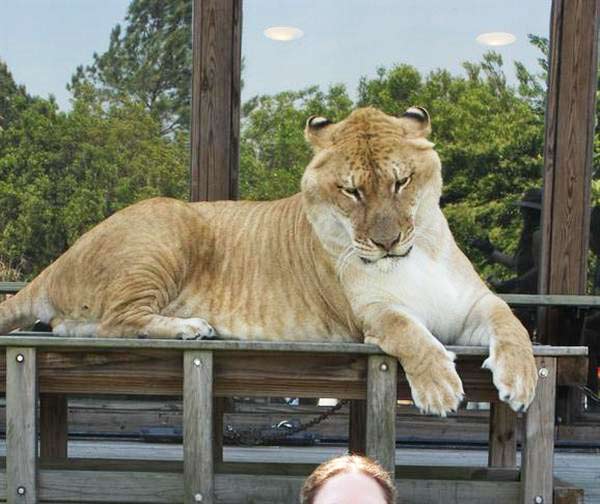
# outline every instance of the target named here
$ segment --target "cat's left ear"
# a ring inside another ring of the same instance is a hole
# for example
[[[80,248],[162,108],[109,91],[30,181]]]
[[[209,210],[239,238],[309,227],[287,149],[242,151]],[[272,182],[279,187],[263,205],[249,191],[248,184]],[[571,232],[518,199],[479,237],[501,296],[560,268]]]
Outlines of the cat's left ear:
[[[426,138],[431,132],[431,121],[429,113],[425,108],[418,106],[413,106],[406,110],[406,112],[402,115],[400,119],[406,132],[407,136],[415,138],[420,137]]]

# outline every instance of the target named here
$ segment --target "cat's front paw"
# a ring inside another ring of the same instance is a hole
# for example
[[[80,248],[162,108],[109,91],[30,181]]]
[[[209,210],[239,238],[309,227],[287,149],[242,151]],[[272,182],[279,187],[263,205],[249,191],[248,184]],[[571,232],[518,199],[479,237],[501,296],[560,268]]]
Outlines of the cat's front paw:
[[[453,353],[436,349],[428,356],[427,363],[421,363],[414,372],[405,371],[409,383],[414,404],[422,413],[438,415],[444,417],[449,413],[457,410],[464,397],[464,392],[461,380],[456,371],[454,361],[455,357]]]
[[[190,318],[188,319],[181,319],[179,330],[176,337],[178,339],[190,340],[197,339],[213,339],[217,337],[217,333],[214,328],[203,319],[199,318]]]
[[[493,375],[493,382],[497,389],[501,400],[509,404],[512,409],[517,412],[522,412],[526,410],[534,399],[538,376],[536,364],[531,348],[513,344],[499,343],[492,348],[490,357],[485,360],[482,367],[489,369]]]

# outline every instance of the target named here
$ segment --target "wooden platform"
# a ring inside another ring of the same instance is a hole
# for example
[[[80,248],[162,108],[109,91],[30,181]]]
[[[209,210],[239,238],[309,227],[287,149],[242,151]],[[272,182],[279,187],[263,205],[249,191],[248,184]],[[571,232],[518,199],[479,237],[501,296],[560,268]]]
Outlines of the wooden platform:
[[[215,396],[284,396],[307,397],[324,396],[354,399],[350,430],[351,448],[368,453],[394,474],[404,489],[403,502],[458,502],[497,503],[551,501],[558,490],[553,482],[554,402],[557,376],[568,376],[570,370],[587,351],[583,348],[534,348],[540,375],[536,397],[524,419],[522,469],[517,468],[515,427],[516,415],[499,402],[489,372],[480,368],[488,349],[476,347],[450,347],[458,356],[457,367],[470,400],[493,401],[488,469],[395,467],[395,420],[397,399],[411,397],[407,382],[396,361],[373,346],[354,344],[284,343],[223,341],[201,342],[142,340],[67,339],[27,334],[0,337],[0,346],[6,349],[5,367],[0,366],[0,375],[6,375],[7,454],[5,474],[0,475],[0,497],[11,503],[61,502],[226,503],[294,503],[301,483],[314,466],[308,465],[222,462],[222,448],[214,434],[221,432],[220,417],[212,415]],[[59,452],[56,445],[66,441],[65,418],[53,418],[51,394],[75,394],[183,395],[183,463],[98,461],[76,460],[48,455]],[[41,396],[41,458],[38,454],[36,411],[40,392]]]

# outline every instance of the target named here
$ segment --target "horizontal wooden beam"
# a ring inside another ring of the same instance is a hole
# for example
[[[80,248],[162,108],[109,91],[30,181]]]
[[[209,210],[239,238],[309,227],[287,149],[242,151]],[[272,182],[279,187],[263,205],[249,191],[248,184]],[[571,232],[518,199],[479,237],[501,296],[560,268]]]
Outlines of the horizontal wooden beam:
[[[158,339],[85,338],[68,338],[49,336],[45,333],[27,332],[16,332],[0,336],[0,347],[8,347],[21,346],[48,349],[127,349],[149,350],[156,349],[169,350],[228,351],[246,351],[329,354],[383,355],[383,351],[378,346],[357,343],[341,342],[332,343],[304,341],[300,334],[296,341],[219,340],[194,340],[190,341]],[[588,350],[586,346],[557,346],[535,345],[533,351],[535,356],[553,356],[558,357],[565,356],[588,355]],[[445,348],[459,356],[486,356],[490,353],[487,346],[454,346],[450,345]]]
[[[183,477],[181,473],[116,471],[52,470],[40,470],[39,485],[39,497],[40,501],[90,503],[120,503],[169,504],[183,501]],[[396,486],[401,489],[402,503],[413,504],[428,502],[443,502],[447,504],[461,504],[465,502],[476,504],[503,504],[517,501],[519,494],[519,481],[472,481],[464,480],[396,478]],[[215,493],[218,502],[226,504],[239,504],[258,501],[262,504],[278,504],[296,501],[305,475],[289,476],[271,475],[267,478],[258,478],[253,474],[216,474],[215,479]],[[5,474],[0,472],[0,499],[5,499]]]

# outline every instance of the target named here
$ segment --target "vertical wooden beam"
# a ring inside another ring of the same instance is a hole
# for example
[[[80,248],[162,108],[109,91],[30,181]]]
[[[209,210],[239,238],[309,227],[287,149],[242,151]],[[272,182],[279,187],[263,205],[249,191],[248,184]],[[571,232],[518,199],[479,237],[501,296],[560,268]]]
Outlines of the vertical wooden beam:
[[[7,484],[6,492],[8,504],[37,504],[37,450],[38,446],[37,431],[37,383],[36,350],[32,348],[7,348],[6,355],[6,418],[6,441],[7,447],[6,462]]]
[[[542,256],[540,262],[539,290],[541,294],[584,294],[586,290],[587,258],[589,235],[589,218],[592,154],[595,120],[595,106],[597,82],[597,54],[600,2],[596,0],[553,0],[550,35],[550,54],[544,156],[544,189],[542,227]],[[561,331],[549,312],[542,324],[543,342],[559,344]],[[579,336],[566,334],[566,338]]]
[[[517,437],[516,433],[517,423],[517,416],[505,402],[492,402],[490,405],[490,424],[488,458],[488,467],[516,467],[517,463]]]
[[[552,502],[553,494],[553,463],[554,441],[555,398],[556,388],[556,358],[544,357],[535,359],[539,372],[539,378],[534,400],[524,417],[521,480],[521,504],[548,504]]]
[[[368,456],[378,461],[383,468],[391,474],[395,474],[395,424],[397,393],[397,361],[394,357],[379,355],[373,355],[368,358],[367,408],[366,429],[366,452]]]
[[[213,450],[214,464],[223,462],[223,428],[225,409],[226,411],[227,398],[223,397],[214,397],[213,424],[214,431],[213,436]]]
[[[366,429],[367,405],[365,400],[351,400],[349,410],[349,452],[354,454],[365,455],[366,453]]]
[[[241,48],[242,0],[193,0],[193,65],[192,88],[191,161],[191,201],[233,199],[238,197],[240,93],[241,81]]]
[[[40,456],[43,458],[66,459],[68,455],[68,401],[66,395],[58,394],[40,394]]]
[[[185,504],[192,504],[198,502],[205,504],[211,504],[215,503],[214,490],[213,427],[213,352],[201,351],[184,351],[183,368],[184,375],[183,406],[183,437],[184,459],[184,486]]]

